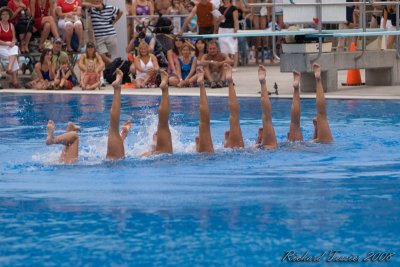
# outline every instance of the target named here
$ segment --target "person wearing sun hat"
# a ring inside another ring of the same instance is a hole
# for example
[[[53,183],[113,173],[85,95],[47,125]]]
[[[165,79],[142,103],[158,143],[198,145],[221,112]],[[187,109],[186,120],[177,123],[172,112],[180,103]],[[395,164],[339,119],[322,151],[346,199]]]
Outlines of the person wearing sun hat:
[[[13,14],[12,10],[7,7],[2,7],[0,10],[0,58],[3,60],[8,60],[8,63],[6,73],[10,75],[11,78],[10,87],[15,88],[20,88],[18,81],[17,73],[19,69],[19,66],[17,58],[18,56],[18,46],[16,46],[16,38],[14,26],[13,24],[9,22],[10,18],[14,15]]]
[[[68,58],[68,54],[65,52],[60,49],[62,49],[63,41],[60,37],[58,37],[53,40],[52,51],[53,49],[53,54],[52,61],[54,65],[55,63],[56,69],[58,69],[60,64],[60,60],[63,58]]]

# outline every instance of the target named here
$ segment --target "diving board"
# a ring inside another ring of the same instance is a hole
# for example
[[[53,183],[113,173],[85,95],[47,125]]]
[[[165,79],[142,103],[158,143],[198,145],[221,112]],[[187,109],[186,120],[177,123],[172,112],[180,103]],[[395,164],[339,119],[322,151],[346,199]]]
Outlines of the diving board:
[[[317,37],[339,37],[362,36],[370,36],[393,35],[399,35],[400,31],[384,31],[383,29],[379,29],[367,29],[364,33],[362,29],[354,29],[332,30],[323,30],[320,32],[314,29],[301,29],[297,31],[283,30],[279,31],[265,30],[240,30],[236,33],[212,34],[201,35],[195,34],[183,34],[182,37],[185,38],[208,39],[227,37],[257,37],[280,36],[294,36],[303,35]]]

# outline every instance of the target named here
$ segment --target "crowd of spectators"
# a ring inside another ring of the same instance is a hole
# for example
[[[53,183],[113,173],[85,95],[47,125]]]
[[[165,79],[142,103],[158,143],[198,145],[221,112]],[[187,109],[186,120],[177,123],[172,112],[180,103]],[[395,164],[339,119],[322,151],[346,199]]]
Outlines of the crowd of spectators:
[[[128,35],[132,37],[126,49],[127,59],[131,62],[129,72],[133,85],[140,88],[156,86],[159,80],[159,68],[168,69],[170,86],[187,87],[195,85],[197,69],[202,68],[210,88],[217,88],[226,86],[223,63],[232,64],[234,72],[239,67],[238,38],[226,37],[207,41],[182,38],[186,32],[199,34],[226,33],[236,33],[240,28],[263,29],[270,27],[272,12],[271,8],[261,7],[248,8],[241,0],[134,0],[126,4],[126,10],[122,10],[112,4],[110,0],[1,0],[0,5],[0,50],[1,66],[10,78],[9,88],[20,88],[18,73],[20,68],[18,60],[21,55],[30,55],[34,52],[39,55],[33,71],[34,79],[24,87],[40,89],[62,88],[69,89],[78,84],[85,90],[93,90],[104,85],[103,71],[111,65],[117,53],[117,34],[114,26],[125,12],[128,19]],[[395,5],[380,6],[376,5],[370,27],[393,27]],[[256,64],[261,59],[264,64],[264,51],[270,49],[271,41],[264,37],[248,38],[246,46],[255,52]],[[347,6],[347,22],[340,25],[342,29],[355,27],[358,20],[356,6]],[[285,27],[282,14],[282,7],[277,6],[275,11],[277,25],[280,29]],[[78,63],[79,73],[74,73],[74,66],[70,63],[71,53],[81,53]],[[389,36],[388,47],[393,47],[394,36]],[[264,3],[266,0],[248,0],[247,3]],[[344,39],[339,41],[339,49],[347,46]],[[155,25],[154,29],[147,25]],[[270,60],[273,61],[272,52]]]

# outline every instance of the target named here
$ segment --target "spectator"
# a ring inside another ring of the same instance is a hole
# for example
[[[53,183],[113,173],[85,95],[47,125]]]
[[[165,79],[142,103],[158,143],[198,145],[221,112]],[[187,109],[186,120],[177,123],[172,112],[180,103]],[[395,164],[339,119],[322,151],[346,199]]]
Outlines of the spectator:
[[[177,16],[179,15],[183,15],[185,14],[185,10],[184,6],[180,3],[180,0],[173,0],[172,3],[172,4],[167,10],[167,14],[173,16],[172,18],[171,16],[172,25],[174,26],[173,33],[176,34],[180,31],[181,25],[181,17]]]
[[[39,50],[42,50],[44,47],[44,43],[49,36],[50,32],[51,32],[54,38],[59,37],[57,26],[54,19],[55,15],[55,11],[53,1],[47,0],[31,0],[31,8],[32,16],[34,19],[34,26],[40,33],[40,41]]]
[[[156,44],[156,40],[150,36],[146,35],[146,27],[142,24],[140,24],[136,26],[136,30],[134,34],[134,38],[130,41],[126,49],[126,52],[129,53],[134,52],[135,57],[136,56],[138,55],[138,47],[140,43],[140,42],[145,41],[149,46],[150,52],[153,53],[157,50],[155,48]]]
[[[141,42],[139,46],[139,55],[135,58],[136,80],[135,80],[137,88],[143,88],[155,85],[156,81],[157,73],[159,68],[156,57],[150,53],[149,46],[146,42]]]
[[[98,71],[94,62],[95,61],[89,61],[87,64],[86,70],[83,76],[81,84],[82,84],[82,90],[95,90],[97,87],[100,91],[100,75]]]
[[[193,87],[197,79],[196,71],[197,61],[196,57],[191,55],[191,50],[188,44],[183,44],[181,48],[181,56],[179,57],[178,58],[176,70],[177,70],[177,74],[179,79],[179,83],[176,85],[179,87]]]
[[[57,89],[66,89],[70,90],[73,88],[74,84],[75,83],[73,74],[71,69],[69,65],[69,61],[67,57],[67,59],[64,59],[64,58],[60,60],[60,66],[58,70],[56,70],[56,74],[55,78],[54,85]]]
[[[198,39],[195,44],[195,55],[197,59],[197,63],[198,65],[200,64],[201,66],[201,61],[203,57],[206,53],[207,49],[207,43],[202,39]]]
[[[12,17],[13,13],[8,7],[2,7],[0,10],[0,18],[1,16],[0,25],[0,60],[8,60],[8,63],[6,73],[11,76],[10,88],[20,88],[17,75],[19,68],[18,59],[17,61],[18,51],[18,46],[16,46],[16,36],[14,26],[13,24],[9,22],[10,18]]]
[[[385,30],[390,31],[396,31],[396,7],[395,2],[392,2],[392,4],[388,4],[384,9],[384,21],[383,25]],[[392,49],[396,39],[396,35],[388,35],[387,38],[387,49]]]
[[[56,11],[58,18],[58,26],[63,35],[66,42],[66,48],[67,52],[72,52],[73,50],[71,46],[71,42],[74,31],[77,36],[79,41],[79,45],[78,46],[77,51],[80,51],[83,43],[83,29],[81,20],[82,10],[81,4],[81,0],[57,0],[57,6]]]
[[[65,52],[61,50],[63,42],[63,40],[59,37],[58,37],[54,39],[53,44],[52,50],[53,54],[52,61],[54,65],[56,70],[59,69],[60,64],[60,60],[64,58],[64,59],[68,60],[68,54]]]
[[[135,16],[145,16],[154,15],[154,6],[152,2],[153,1],[145,0],[137,0],[132,4],[131,11],[132,15]],[[144,23],[147,18],[142,18],[136,18],[136,23]]]
[[[81,4],[82,6],[82,13],[83,17],[82,18],[83,28],[84,28],[87,35],[87,40],[93,42],[95,41],[93,29],[91,19],[90,8],[96,8],[100,9],[102,5],[103,4],[96,4],[92,3],[95,1],[91,0],[83,0]]]
[[[11,21],[15,26],[16,33],[18,38],[20,42],[20,49],[21,53],[29,53],[29,43],[32,36],[33,26],[33,21],[31,15],[30,5],[28,0],[11,0],[8,2],[8,6],[14,13],[11,19]]]
[[[267,27],[268,16],[268,12],[266,7],[256,7],[252,9],[253,21],[253,29],[258,30],[265,30]],[[256,44],[256,64],[259,64],[259,55],[261,52],[262,62],[263,64],[264,62],[264,45],[266,45],[266,41],[265,37],[256,37],[255,46]],[[247,2],[252,3],[265,3],[265,0],[250,0]]]
[[[213,40],[208,43],[208,53],[202,58],[201,62],[204,68],[204,72],[205,76],[210,83],[210,88],[221,88],[226,86],[226,76],[224,68],[224,62],[233,66],[232,61],[227,55],[220,52],[218,48],[218,45],[216,41]]]
[[[378,0],[377,1],[373,1],[373,13],[371,18],[370,27],[373,28],[380,28],[381,26],[382,19],[384,16],[384,6],[380,5],[376,5],[375,2],[381,2]]]
[[[40,61],[35,64],[35,73],[37,78],[33,81],[27,84],[25,87],[30,88],[32,88],[40,90],[46,90],[52,88],[54,79],[55,79],[55,66],[52,61],[53,51],[50,49],[45,48],[42,53],[41,52]]]
[[[155,38],[153,38],[150,36],[146,35],[146,27],[145,28],[143,24],[140,24],[136,26],[136,30],[134,33],[134,37],[129,43],[125,51],[129,54],[133,52],[134,56],[136,56],[139,54],[138,50],[140,42],[144,41],[145,42],[149,45],[150,53],[154,53],[154,51],[159,51],[160,48],[157,46]],[[135,66],[134,61],[133,61],[130,67],[130,73],[135,76]]]
[[[104,69],[104,63],[100,55],[96,54],[96,49],[94,43],[88,42],[86,46],[86,50],[85,54],[82,54],[78,62],[78,66],[81,72],[81,79],[82,89],[84,90],[88,89],[89,90],[93,90],[100,85],[100,80],[101,74]]]
[[[178,57],[180,56],[181,48],[183,44],[184,43],[182,39],[178,38],[174,38],[174,48],[167,53],[169,65],[168,66],[167,72],[169,76],[168,83],[169,81],[169,85],[173,86],[177,86],[179,82],[179,77],[177,74],[177,67]]]
[[[114,25],[124,13],[116,7],[108,5],[103,4],[102,0],[95,0],[93,4],[102,5],[100,9],[91,7],[91,11],[92,23],[94,31],[97,51],[99,52],[106,66],[112,62],[112,56],[116,54],[117,44],[116,42],[117,38],[115,29]]]
[[[186,19],[181,29],[178,34],[181,35],[186,29],[189,23],[194,16],[197,15],[197,20],[199,32],[200,35],[205,34],[214,34],[214,17],[218,19],[223,19],[220,13],[212,3],[208,0],[200,0],[197,5],[193,8],[191,12]]]
[[[355,10],[355,6],[353,5],[351,6],[346,6],[346,21],[344,24],[343,22],[339,24],[339,29],[353,29],[357,25],[356,21],[356,15],[354,11]],[[354,39],[356,38],[352,37],[345,38],[342,37],[338,39],[338,45],[337,50],[340,51],[344,51],[344,47],[349,47],[352,41],[356,40]],[[353,0],[346,0],[346,2],[353,2]]]
[[[197,21],[197,15],[193,16],[188,25],[189,31],[189,32],[193,33],[197,33],[198,32]],[[186,5],[186,9],[190,14],[195,6],[195,3],[192,1],[188,1]]]
[[[225,20],[219,24],[218,34],[231,33],[237,33],[239,25],[238,22],[238,11],[237,7],[232,5],[232,0],[223,0],[223,5],[218,9],[225,18]],[[223,38],[219,38],[220,51],[225,54],[228,54],[232,58],[234,58],[234,67],[237,68],[238,64],[238,57],[236,56],[238,51],[238,42],[237,38],[233,37],[225,37]]]
[[[162,15],[167,14],[167,10],[171,5],[171,0],[156,0],[154,1],[155,13],[160,14]]]

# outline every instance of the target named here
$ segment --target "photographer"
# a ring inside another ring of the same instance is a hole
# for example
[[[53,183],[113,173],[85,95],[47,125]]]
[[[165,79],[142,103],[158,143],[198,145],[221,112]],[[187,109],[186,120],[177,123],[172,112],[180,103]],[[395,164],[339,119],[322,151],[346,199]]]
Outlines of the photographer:
[[[141,42],[141,41],[145,41],[149,46],[151,54],[152,53],[154,52],[156,44],[156,40],[150,36],[146,35],[146,27],[142,24],[140,24],[136,26],[136,32],[134,33],[134,37],[129,43],[126,49],[127,54],[128,53],[134,53],[134,57],[138,55],[138,47]]]
[[[7,5],[12,11],[13,15],[10,21],[15,25],[16,34],[18,39],[20,42],[20,49],[21,53],[29,53],[29,43],[32,36],[33,26],[33,21],[31,15],[30,4],[28,0],[10,0]]]

